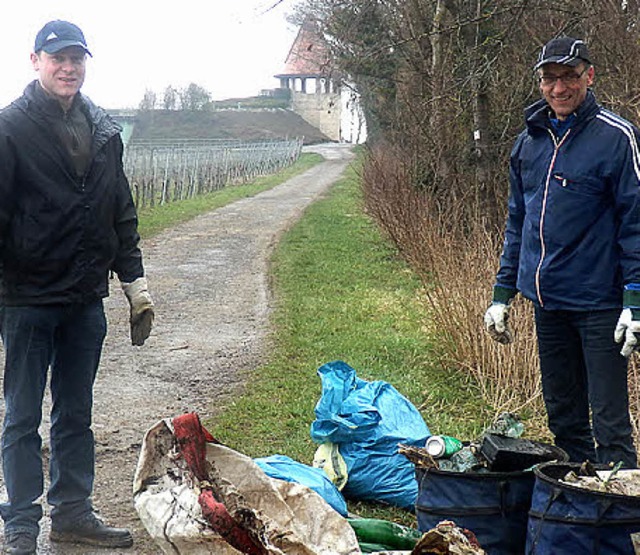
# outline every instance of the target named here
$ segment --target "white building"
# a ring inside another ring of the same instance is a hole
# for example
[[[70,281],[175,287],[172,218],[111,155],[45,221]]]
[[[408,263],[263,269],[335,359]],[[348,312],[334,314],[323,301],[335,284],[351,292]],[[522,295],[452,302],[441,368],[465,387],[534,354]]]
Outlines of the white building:
[[[332,73],[331,69],[329,49],[323,37],[312,22],[307,21],[301,27],[288,54],[283,71],[275,76],[280,82],[280,88],[289,90],[291,95],[291,108],[299,115],[334,141],[354,143],[364,143],[367,137],[366,122],[359,100],[359,94],[348,82]]]

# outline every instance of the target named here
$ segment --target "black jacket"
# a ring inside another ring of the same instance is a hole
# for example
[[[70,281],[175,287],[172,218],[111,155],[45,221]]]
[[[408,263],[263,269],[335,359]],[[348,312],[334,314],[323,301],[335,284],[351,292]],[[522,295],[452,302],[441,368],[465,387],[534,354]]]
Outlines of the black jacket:
[[[108,296],[108,271],[115,271],[121,281],[130,282],[143,275],[142,257],[138,246],[137,217],[129,186],[122,164],[123,145],[119,134],[120,128],[105,111],[95,105],[85,96],[78,94],[74,101],[80,103],[91,124],[93,137],[90,161],[85,175],[78,179],[70,155],[52,129],[51,117],[64,117],[57,101],[37,95],[39,85],[35,80],[25,90],[24,95],[0,112],[0,304],[15,306],[78,303],[84,303]]]

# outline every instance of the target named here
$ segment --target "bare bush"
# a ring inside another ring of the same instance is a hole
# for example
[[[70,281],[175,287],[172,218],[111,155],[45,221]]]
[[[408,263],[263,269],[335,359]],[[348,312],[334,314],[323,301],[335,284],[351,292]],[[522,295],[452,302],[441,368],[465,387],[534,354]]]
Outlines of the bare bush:
[[[632,356],[629,366],[629,380],[628,384],[629,396],[629,402],[630,412],[636,446],[640,446],[640,358],[637,354]]]
[[[530,304],[519,300],[514,303],[511,319],[515,336],[515,342],[508,346],[497,345],[483,330],[483,313],[490,300],[491,291],[487,285],[493,282],[500,248],[498,232],[491,233],[473,221],[462,222],[464,212],[438,206],[432,195],[413,186],[415,168],[402,153],[388,146],[381,148],[374,148],[363,168],[363,186],[366,209],[393,241],[421,278],[434,336],[439,341],[442,364],[471,374],[480,388],[481,394],[496,413],[506,410],[525,412],[536,428],[542,428],[544,413],[542,405],[532,310]]]

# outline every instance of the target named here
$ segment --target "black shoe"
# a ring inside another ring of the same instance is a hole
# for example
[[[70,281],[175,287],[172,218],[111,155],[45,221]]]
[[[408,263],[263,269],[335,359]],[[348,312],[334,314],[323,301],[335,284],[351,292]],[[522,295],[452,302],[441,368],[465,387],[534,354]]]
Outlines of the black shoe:
[[[133,539],[128,529],[111,527],[104,524],[101,519],[92,513],[76,522],[65,527],[57,527],[54,522],[49,536],[51,541],[85,544],[96,546],[113,548],[120,547],[126,548],[133,546]]]
[[[5,534],[3,553],[17,555],[29,555],[36,554],[37,541],[37,537],[27,532],[10,532]]]

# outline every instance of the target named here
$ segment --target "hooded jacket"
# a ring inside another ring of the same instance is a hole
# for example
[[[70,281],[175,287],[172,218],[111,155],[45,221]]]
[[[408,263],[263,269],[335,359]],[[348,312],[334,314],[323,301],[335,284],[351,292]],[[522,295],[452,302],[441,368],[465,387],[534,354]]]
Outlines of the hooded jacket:
[[[638,131],[632,124],[597,104],[594,94],[590,91],[576,112],[574,122],[562,137],[557,137],[549,120],[550,108],[545,100],[538,101],[525,111],[526,127],[515,142],[510,159],[510,195],[504,246],[495,288],[514,295],[517,290],[540,307],[551,310],[587,310],[616,308],[622,305],[624,286],[635,288],[640,282],[640,154],[638,148]]]
[[[105,112],[80,93],[74,98],[87,117],[92,129],[92,141],[88,164],[84,175],[78,176],[71,156],[54,131],[51,118],[65,118],[64,113],[56,100],[37,94],[38,82],[34,81],[25,89],[24,94],[0,113],[0,305],[40,305],[90,302],[108,296],[108,271],[114,270],[122,282],[130,282],[143,275],[142,257],[138,246],[137,217],[129,186],[122,164],[123,145],[119,134],[120,128]]]

